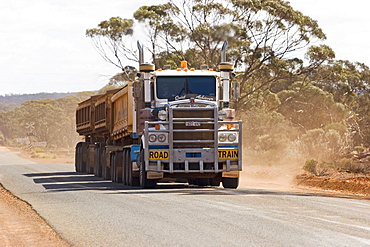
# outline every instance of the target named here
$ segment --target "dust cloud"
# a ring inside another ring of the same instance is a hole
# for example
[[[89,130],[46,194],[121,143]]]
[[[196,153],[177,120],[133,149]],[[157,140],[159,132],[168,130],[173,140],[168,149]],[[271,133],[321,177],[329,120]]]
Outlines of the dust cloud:
[[[275,190],[289,190],[293,188],[296,184],[295,179],[296,176],[301,174],[305,171],[302,168],[303,161],[299,157],[291,158],[286,156],[277,158],[278,157],[269,157],[268,153],[264,156],[263,154],[257,155],[251,154],[248,150],[244,150],[243,155],[243,170],[241,173],[239,185],[241,187],[246,187],[266,189]]]

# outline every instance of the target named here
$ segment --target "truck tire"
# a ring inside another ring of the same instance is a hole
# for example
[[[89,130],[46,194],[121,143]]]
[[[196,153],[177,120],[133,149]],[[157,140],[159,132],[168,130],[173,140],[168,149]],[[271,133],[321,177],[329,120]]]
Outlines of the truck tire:
[[[122,183],[122,164],[123,152],[121,149],[120,151],[116,151],[115,164],[115,181],[118,183]]]
[[[128,164],[127,155],[127,149],[123,149],[123,153],[122,166],[122,177],[123,183],[124,185],[128,185],[129,181],[128,180],[128,166],[127,162]]]
[[[134,176],[132,161],[131,156],[131,150],[132,149],[128,148],[126,150],[126,173],[127,173],[126,177],[126,181],[127,185],[132,186],[137,186],[141,183],[139,183],[139,178]]]
[[[156,179],[147,179],[147,173],[145,170],[144,154],[144,150],[142,149],[140,152],[140,178],[140,186],[141,188],[150,189],[155,188],[157,181]]]
[[[104,148],[103,155],[104,163],[102,165],[102,178],[105,180],[109,180],[111,176],[110,175],[110,169],[111,168],[107,167],[106,163],[106,159],[107,155],[106,151]]]
[[[210,185],[214,187],[219,187],[221,182],[220,178],[211,178],[210,181]]]
[[[112,156],[110,158],[111,162],[111,180],[112,182],[116,182],[116,151],[112,151],[110,155]]]
[[[224,188],[235,189],[238,187],[239,182],[239,178],[222,178],[222,183]]]
[[[75,170],[76,172],[80,172],[81,170],[81,145],[83,144],[79,143],[76,145],[75,152]]]
[[[94,175],[97,177],[102,177],[102,173],[101,160],[101,154],[102,156],[101,150],[100,143],[95,147],[94,152],[95,157],[94,160]]]
[[[199,178],[197,179],[198,181],[198,186],[205,187],[210,185],[210,179],[208,178]]]

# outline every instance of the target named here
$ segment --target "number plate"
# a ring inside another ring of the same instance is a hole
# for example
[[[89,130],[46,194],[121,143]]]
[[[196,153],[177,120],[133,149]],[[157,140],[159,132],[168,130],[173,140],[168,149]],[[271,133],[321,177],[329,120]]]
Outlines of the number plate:
[[[186,121],[185,124],[185,126],[201,126],[201,125],[200,121]]]
[[[238,150],[218,150],[218,158],[221,159],[238,159]]]
[[[150,150],[149,153],[149,159],[152,160],[165,159],[169,159],[169,151],[165,150]]]

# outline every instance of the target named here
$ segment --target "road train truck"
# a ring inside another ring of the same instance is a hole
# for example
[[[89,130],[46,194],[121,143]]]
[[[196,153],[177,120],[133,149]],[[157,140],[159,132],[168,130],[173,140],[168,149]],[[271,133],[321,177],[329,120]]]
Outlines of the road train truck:
[[[221,62],[218,67],[218,72],[203,65],[200,69],[188,68],[186,61],[182,61],[179,68],[173,69],[166,65],[162,68],[155,69],[155,65],[143,62],[143,49],[138,41],[139,57],[139,72],[136,79],[121,88],[108,91],[101,95],[95,95],[78,104],[76,111],[76,130],[85,140],[76,144],[75,161],[76,172],[93,173],[99,177],[117,182],[121,182],[129,186],[139,186],[143,188],[154,188],[158,183],[181,182],[199,186],[220,186],[221,182],[224,188],[237,188],[239,183],[239,173],[242,169],[242,122],[235,119],[235,109],[229,108],[229,103],[237,87],[237,83],[231,83],[233,64],[226,62],[225,50],[227,45],[225,41],[221,51]]]

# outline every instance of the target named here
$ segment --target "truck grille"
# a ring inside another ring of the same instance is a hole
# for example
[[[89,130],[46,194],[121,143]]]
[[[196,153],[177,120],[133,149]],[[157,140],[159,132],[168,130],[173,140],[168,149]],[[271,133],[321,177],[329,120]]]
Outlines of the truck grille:
[[[202,147],[214,147],[215,129],[215,118],[216,112],[215,108],[207,107],[177,107],[172,109],[172,113],[168,114],[171,116],[170,121],[173,125],[173,147],[178,148],[195,147],[193,148]]]

